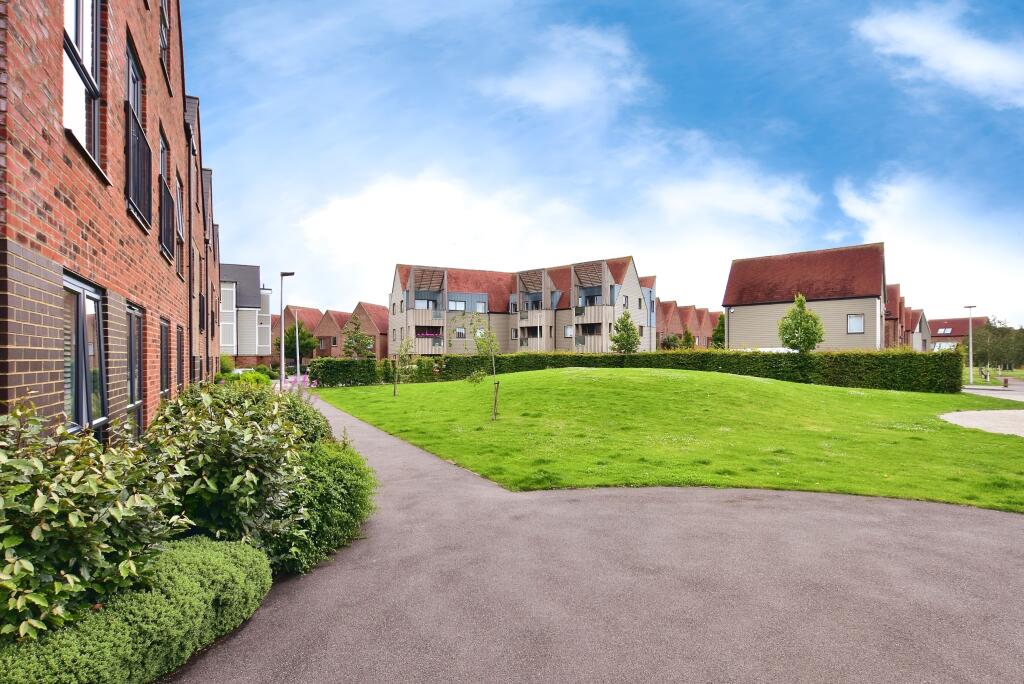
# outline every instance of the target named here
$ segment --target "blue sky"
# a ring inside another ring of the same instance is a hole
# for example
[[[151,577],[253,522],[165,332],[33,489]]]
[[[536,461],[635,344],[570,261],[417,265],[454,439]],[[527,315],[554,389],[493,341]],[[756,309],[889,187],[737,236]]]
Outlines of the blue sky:
[[[961,315],[963,304],[977,304],[982,313],[1024,324],[1024,11],[1018,2],[871,3],[780,0],[562,3],[467,0],[280,3],[254,2],[189,2],[183,9],[188,90],[201,98],[205,163],[214,169],[214,199],[224,261],[261,264],[267,284],[277,290],[276,272],[296,269],[286,301],[349,311],[358,300],[386,303],[394,262],[516,270],[632,253],[642,274],[657,273],[660,297],[718,308],[732,258],[873,241],[886,242],[888,281],[901,283],[907,301],[933,318]]]

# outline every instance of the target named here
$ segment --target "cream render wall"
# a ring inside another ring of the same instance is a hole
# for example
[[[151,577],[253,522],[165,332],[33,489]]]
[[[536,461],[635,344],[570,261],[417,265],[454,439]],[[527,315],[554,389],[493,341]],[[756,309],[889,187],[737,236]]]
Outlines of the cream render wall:
[[[820,316],[825,330],[825,340],[818,346],[818,350],[880,349],[882,345],[883,325],[881,298],[851,299],[808,301],[807,308]],[[778,336],[778,323],[788,310],[792,307],[792,303],[771,304],[728,307],[726,313],[727,347],[734,349],[780,348],[784,346]],[[847,314],[864,314],[864,334],[847,334]]]

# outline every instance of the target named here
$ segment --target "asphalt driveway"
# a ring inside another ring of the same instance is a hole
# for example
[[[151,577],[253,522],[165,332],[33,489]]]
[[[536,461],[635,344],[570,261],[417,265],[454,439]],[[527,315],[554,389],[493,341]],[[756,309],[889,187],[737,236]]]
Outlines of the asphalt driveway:
[[[311,574],[276,584],[263,606],[244,627],[196,657],[172,679],[181,682],[604,681],[674,680],[727,681],[1022,681],[1024,671],[1024,516],[941,504],[806,493],[685,488],[614,489],[513,493],[328,407],[324,408],[338,435],[344,429],[377,472],[382,484],[376,513],[365,527],[365,537]]]

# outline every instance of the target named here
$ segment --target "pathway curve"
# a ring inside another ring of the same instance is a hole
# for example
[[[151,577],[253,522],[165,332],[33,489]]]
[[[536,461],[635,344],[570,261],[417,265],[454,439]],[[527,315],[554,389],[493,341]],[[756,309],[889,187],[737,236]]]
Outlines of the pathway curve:
[[[951,423],[964,427],[973,428],[995,433],[1024,436],[1024,410],[985,410],[981,411],[962,411],[943,414],[938,417]]]
[[[513,493],[320,403],[338,434],[344,429],[379,475],[378,510],[365,527],[365,536],[311,574],[278,583],[247,625],[196,657],[172,679],[181,682],[611,681],[636,680],[801,681],[1022,681],[1024,671],[1024,516],[941,504],[810,493],[684,488],[608,489]]]

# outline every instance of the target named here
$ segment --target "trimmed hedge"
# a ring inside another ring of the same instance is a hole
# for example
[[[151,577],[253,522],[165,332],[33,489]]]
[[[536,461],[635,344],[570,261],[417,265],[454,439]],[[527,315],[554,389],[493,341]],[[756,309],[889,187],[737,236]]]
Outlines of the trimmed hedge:
[[[174,542],[153,563],[149,589],[128,591],[114,595],[102,609],[90,614],[74,624],[34,641],[0,647],[0,682],[48,684],[91,682],[148,682],[183,665],[192,654],[235,629],[254,613],[271,587],[270,563],[263,553],[243,542],[218,542],[198,537]]]
[[[498,373],[508,373],[566,367],[619,367],[664,368],[722,372],[813,384],[923,392],[954,393],[962,389],[962,360],[960,352],[954,350],[928,353],[903,350],[785,353],[709,349],[650,352],[635,354],[521,353],[498,355],[495,360]],[[391,379],[390,363],[331,358],[316,359],[310,370],[310,378],[322,386],[369,385]],[[490,372],[490,358],[473,355],[451,355],[442,357],[420,357],[409,381],[417,382],[464,379],[476,371]]]
[[[377,484],[372,470],[368,467],[362,457],[347,445],[328,440],[320,442],[299,456],[306,476],[296,492],[296,503],[304,508],[305,516],[303,527],[307,533],[305,539],[295,544],[297,551],[282,555],[288,558],[280,570],[292,573],[306,573],[335,551],[348,544],[358,536],[361,525],[374,510],[373,497]]]

